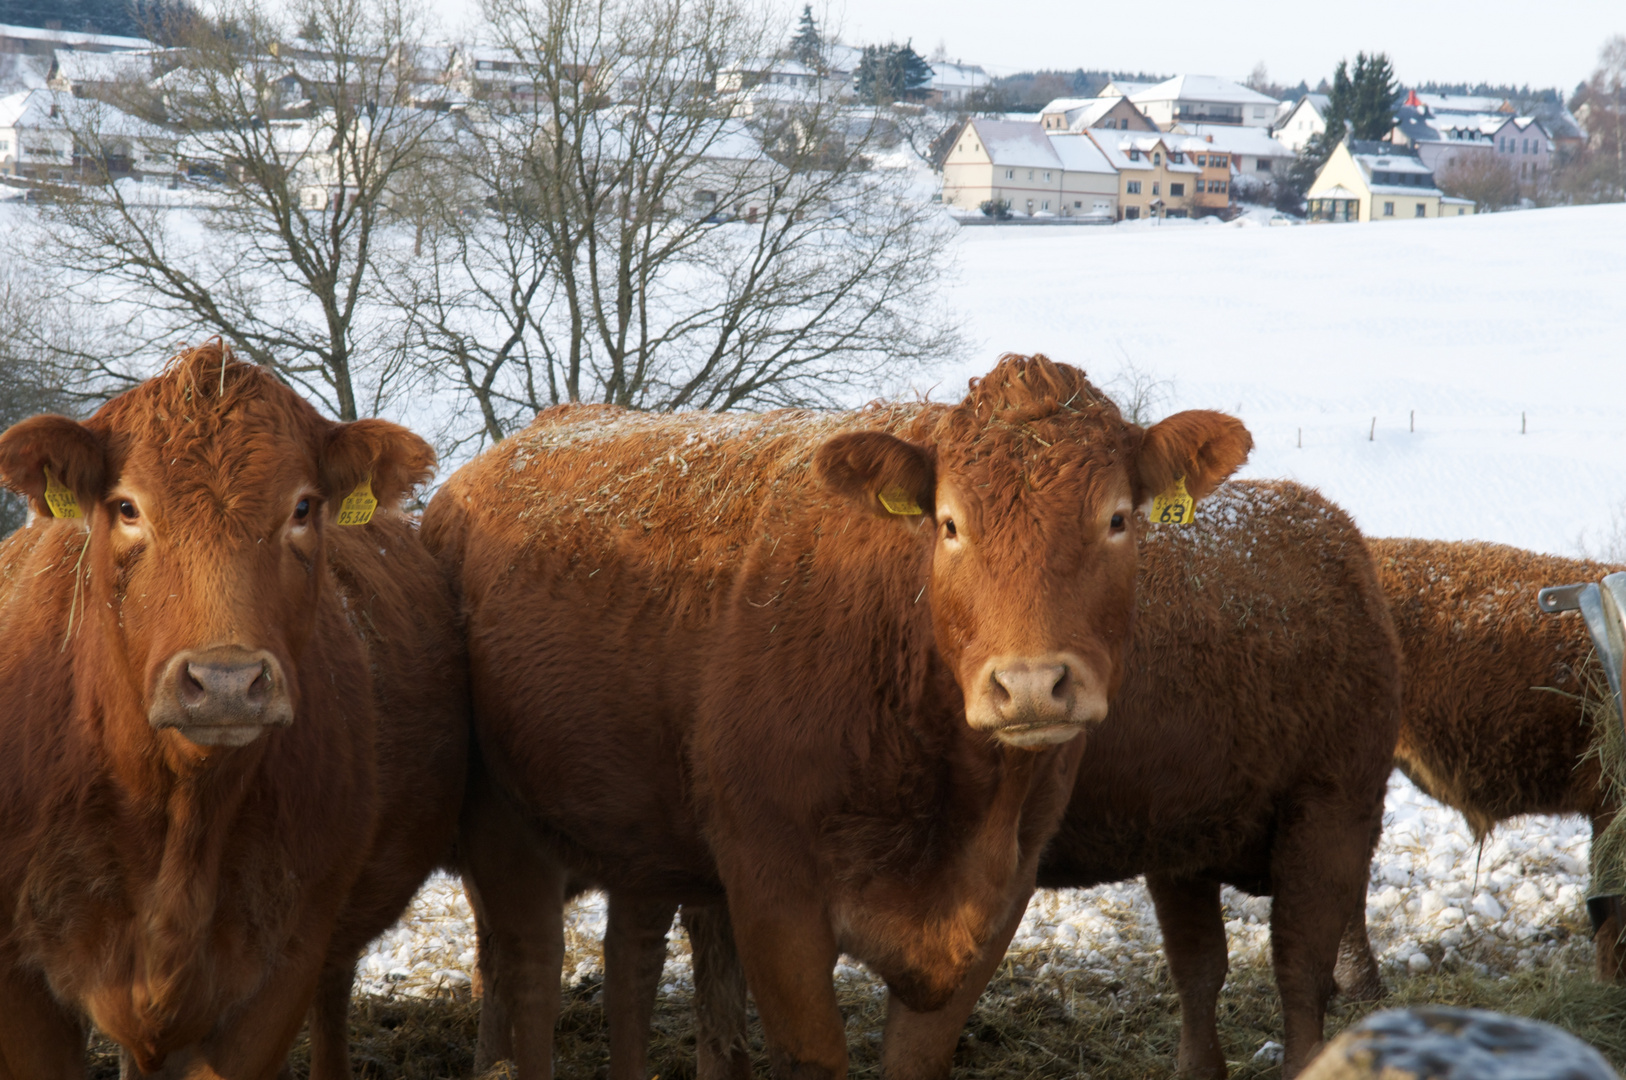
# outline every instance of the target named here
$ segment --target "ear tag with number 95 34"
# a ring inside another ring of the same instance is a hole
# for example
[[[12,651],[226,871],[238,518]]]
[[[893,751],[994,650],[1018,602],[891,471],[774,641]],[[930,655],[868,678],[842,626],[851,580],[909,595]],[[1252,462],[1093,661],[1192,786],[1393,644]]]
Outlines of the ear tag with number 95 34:
[[[1153,524],[1189,525],[1195,518],[1195,500],[1187,491],[1183,476],[1177,478],[1169,488],[1155,497],[1149,517]]]
[[[363,525],[370,521],[378,504],[370,485],[370,475],[342,500],[336,523],[342,526]]]

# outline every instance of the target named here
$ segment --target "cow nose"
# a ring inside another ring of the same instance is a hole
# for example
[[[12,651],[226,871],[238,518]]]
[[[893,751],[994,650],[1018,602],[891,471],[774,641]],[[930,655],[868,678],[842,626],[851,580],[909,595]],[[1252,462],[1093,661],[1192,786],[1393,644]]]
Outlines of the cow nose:
[[[986,731],[1010,746],[1036,748],[1068,741],[1080,733],[1085,725],[1102,720],[1107,712],[1106,684],[1084,659],[1069,652],[1032,655],[1007,655],[991,658],[981,667],[981,674],[968,685],[966,699],[967,722],[975,729]]]
[[[226,646],[179,652],[166,663],[158,681],[148,719],[154,728],[173,728],[192,741],[203,745],[241,746],[254,740],[268,726],[287,726],[292,720],[291,700],[281,666],[271,652]]]
[[[993,686],[990,691],[996,711],[1005,722],[1018,724],[1066,722],[1071,713],[1072,677],[1066,664],[1040,664],[996,668],[992,673]]]
[[[234,710],[247,715],[263,712],[271,697],[273,688],[268,665],[263,658],[247,662],[187,661],[179,677],[178,693],[184,707],[197,711],[216,709]]]

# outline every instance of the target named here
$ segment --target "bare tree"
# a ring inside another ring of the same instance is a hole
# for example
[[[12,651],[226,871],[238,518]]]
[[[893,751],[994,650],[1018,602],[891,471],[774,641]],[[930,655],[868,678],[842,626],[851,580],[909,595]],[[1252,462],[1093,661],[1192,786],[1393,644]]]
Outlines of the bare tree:
[[[133,88],[125,105],[157,122],[183,167],[190,209],[145,185],[121,182],[111,169],[59,200],[51,211],[56,256],[106,290],[116,285],[134,306],[168,318],[170,337],[219,333],[242,353],[280,373],[341,419],[377,408],[402,370],[401,334],[381,313],[376,261],[389,223],[392,200],[437,122],[437,113],[419,108],[413,99],[419,60],[419,28],[409,0],[301,0],[286,6],[265,0],[235,0],[219,7],[213,20],[196,19],[177,31],[183,62],[159,81],[154,92]],[[89,109],[74,138],[87,146],[103,142]]]
[[[1517,204],[1520,196],[1518,177],[1513,167],[1487,148],[1483,150],[1464,151],[1458,154],[1443,168],[1436,171],[1436,180],[1443,192],[1451,196],[1470,199],[1475,202],[1477,212],[1496,211]]]
[[[441,378],[451,377],[476,413],[478,438],[497,439],[542,407],[562,401],[599,401],[647,410],[831,403],[906,377],[911,370],[951,349],[957,337],[930,300],[943,271],[947,227],[900,173],[870,167],[879,128],[872,115],[844,112],[815,85],[785,87],[758,79],[784,34],[740,0],[488,0],[489,33],[501,43],[509,73],[486,87],[486,107],[468,118],[457,140],[459,185],[447,185],[445,210],[421,256],[395,275],[420,350]]]

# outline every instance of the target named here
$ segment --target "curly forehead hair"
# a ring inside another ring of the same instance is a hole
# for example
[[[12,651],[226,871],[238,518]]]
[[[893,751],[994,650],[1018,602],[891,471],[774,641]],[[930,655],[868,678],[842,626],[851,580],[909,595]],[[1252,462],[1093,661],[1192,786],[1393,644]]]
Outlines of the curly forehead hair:
[[[312,434],[322,422],[312,406],[263,367],[238,360],[229,347],[216,339],[194,348],[182,348],[158,375],[110,401],[93,419],[114,426],[133,440],[169,442],[182,434],[189,440],[220,435],[228,425],[264,424],[290,434]]]
[[[1065,364],[1058,364],[1041,355],[1004,354],[988,375],[971,379],[966,399],[945,414],[934,433],[940,458],[967,465],[995,452],[1008,453],[1013,446],[1025,453],[1038,453],[1068,442],[1113,454],[1131,450],[1140,437],[1140,429],[1125,422],[1116,405],[1088,380],[1083,371]]]

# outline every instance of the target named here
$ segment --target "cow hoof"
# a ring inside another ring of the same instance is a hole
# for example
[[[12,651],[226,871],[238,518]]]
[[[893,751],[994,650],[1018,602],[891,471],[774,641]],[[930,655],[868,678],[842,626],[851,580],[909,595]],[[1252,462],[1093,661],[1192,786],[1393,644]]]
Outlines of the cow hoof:
[[[1549,1080],[1621,1080],[1600,1052],[1563,1030],[1541,1022],[1483,1010],[1430,1006],[1376,1013],[1338,1036],[1299,1075],[1298,1080],[1376,1080],[1380,1077],[1404,1077],[1411,1080],[1519,1080],[1536,1076]]]

